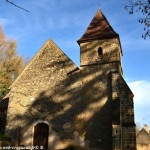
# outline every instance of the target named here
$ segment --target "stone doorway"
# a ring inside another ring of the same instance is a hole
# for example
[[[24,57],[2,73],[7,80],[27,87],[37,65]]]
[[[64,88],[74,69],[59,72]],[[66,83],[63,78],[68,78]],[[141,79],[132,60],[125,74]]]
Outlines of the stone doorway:
[[[33,141],[33,145],[39,147],[39,149],[48,150],[48,141],[49,127],[47,124],[43,123],[41,123],[37,124],[34,128],[34,135],[33,139],[34,137]]]

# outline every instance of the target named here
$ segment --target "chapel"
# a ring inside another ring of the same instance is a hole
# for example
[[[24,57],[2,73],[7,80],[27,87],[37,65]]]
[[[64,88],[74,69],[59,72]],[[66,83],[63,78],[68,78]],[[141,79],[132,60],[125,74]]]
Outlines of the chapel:
[[[123,77],[122,62],[121,60],[123,55],[119,34],[115,32],[100,9],[96,13],[85,32],[77,42],[80,48],[80,66],[75,65],[67,55],[55,44],[53,40],[48,39],[10,87],[10,91],[2,101],[8,100],[7,117],[5,131],[5,135],[9,136],[18,145],[23,145],[27,147],[38,146],[39,149],[50,150],[72,150],[78,147],[88,150],[136,150],[136,136],[134,116],[134,103],[133,98],[134,96]]]

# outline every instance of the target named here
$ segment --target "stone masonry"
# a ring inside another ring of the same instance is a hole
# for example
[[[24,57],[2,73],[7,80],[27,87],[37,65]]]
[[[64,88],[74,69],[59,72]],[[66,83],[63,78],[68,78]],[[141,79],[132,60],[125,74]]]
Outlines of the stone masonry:
[[[10,88],[7,116],[6,135],[11,137],[18,145],[33,146],[37,139],[35,135],[45,134],[41,132],[35,134],[37,124],[44,124],[48,125],[47,150],[67,149],[67,145],[74,145],[83,147],[88,150],[136,150],[136,142],[134,116],[133,98],[133,94],[124,80],[121,63],[122,51],[119,36],[112,28],[105,17],[99,9],[82,37],[78,41],[80,48],[80,67],[78,67],[67,57],[53,41],[49,39],[43,46],[15,81]]]
[[[137,150],[150,150],[150,131],[148,125],[145,124],[143,128],[137,133]]]

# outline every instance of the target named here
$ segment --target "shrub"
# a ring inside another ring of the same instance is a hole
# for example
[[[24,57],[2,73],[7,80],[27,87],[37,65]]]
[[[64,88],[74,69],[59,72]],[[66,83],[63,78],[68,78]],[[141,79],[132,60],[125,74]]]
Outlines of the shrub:
[[[0,140],[1,142],[4,138],[4,134],[0,133]]]

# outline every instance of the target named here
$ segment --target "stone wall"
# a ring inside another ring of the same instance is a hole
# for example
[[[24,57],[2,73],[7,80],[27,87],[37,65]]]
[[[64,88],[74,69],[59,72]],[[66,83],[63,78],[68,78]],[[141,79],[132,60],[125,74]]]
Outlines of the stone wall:
[[[150,150],[150,134],[149,129],[147,130],[144,125],[144,128],[141,129],[137,135],[137,150]]]
[[[141,144],[137,144],[137,150],[150,150],[150,144],[145,144],[147,145]]]
[[[113,109],[112,116],[112,127],[113,131],[112,134],[113,140],[112,138],[113,144],[113,150],[123,150],[121,149],[125,150],[127,149],[136,150],[136,137],[135,128],[134,117],[133,98],[133,94],[124,80],[121,74],[118,74],[117,72],[113,72],[115,73],[112,73],[112,107],[113,105],[112,111]]]
[[[85,131],[82,129],[87,129],[85,133],[85,137],[89,142],[89,146],[94,148],[98,147],[100,149],[111,149],[112,145],[112,85],[112,79],[111,72],[117,72],[122,75],[121,66],[121,58],[122,52],[117,38],[113,38],[115,39],[101,40],[95,40],[83,42],[80,43],[80,53],[81,77],[83,85],[83,98],[88,105],[85,107],[87,108],[83,114],[80,120],[84,122],[86,117],[89,124],[87,122],[86,128],[81,128],[81,131]],[[102,55],[99,55],[98,50],[100,47],[102,50]],[[96,130],[96,134],[94,134],[95,132]]]
[[[77,68],[65,55],[52,41],[47,41],[47,42],[29,64],[11,87],[10,95],[10,99],[8,111],[7,118],[6,134],[10,136],[15,140],[18,140],[18,128],[21,128],[20,135],[21,143],[32,145],[33,129],[35,121],[41,120],[49,122],[52,126],[51,133],[52,135],[55,131],[55,134],[59,133],[59,139],[64,139],[73,138],[73,133],[75,129],[75,114],[81,111],[82,107],[79,96],[81,91],[82,86],[81,82],[77,79],[79,75],[79,71],[73,71]]]
[[[143,145],[149,144],[150,142],[150,133],[149,133],[143,128],[137,135],[137,143]]]
[[[113,38],[115,39],[101,40],[96,40],[83,43],[80,44],[80,64],[81,66],[86,65],[97,64],[113,62],[119,61],[121,64],[121,60],[122,52],[118,39],[118,38]],[[98,48],[101,47],[102,49],[102,54],[101,57],[98,53]]]
[[[134,96],[130,89],[122,77],[120,79],[120,92],[121,110],[121,116],[120,120],[122,125],[121,129],[122,139],[121,139],[123,147],[122,145],[123,150],[124,149],[136,150],[136,126],[134,120],[134,107],[133,96]]]
[[[105,65],[85,66],[81,68],[81,77],[83,85],[83,99],[86,103],[85,110],[79,117],[80,118],[80,122],[82,122],[87,121],[81,125],[86,126],[79,129],[83,132],[85,129],[85,139],[88,140],[90,148],[91,147],[97,147],[103,149],[109,149],[112,145],[112,137],[111,139],[112,133],[112,128],[111,123],[112,125],[111,110],[111,90],[110,73],[111,69],[116,69],[117,64],[105,64]]]
[[[11,87],[9,100],[9,104],[7,118],[6,135],[11,136],[13,140],[20,144],[32,146],[33,144],[34,127],[38,122],[45,123],[49,126],[49,148],[54,149],[62,149],[66,147],[68,143],[72,143],[84,147],[88,149],[99,150],[99,149],[108,150],[112,149],[112,145],[116,142],[116,145],[121,145],[117,141],[121,135],[120,113],[125,123],[126,118],[123,118],[125,112],[133,108],[133,102],[129,97],[133,95],[122,78],[121,59],[121,51],[118,39],[112,39],[105,42],[101,40],[81,44],[81,67],[76,67],[70,59],[49,39],[33,59],[24,70]],[[103,56],[97,56],[97,47],[102,47],[104,52]],[[131,116],[129,111],[130,122],[134,123],[133,113]],[[117,135],[113,136],[113,133],[117,131]],[[117,128],[113,128],[113,125],[117,125]],[[121,108],[122,113],[118,107]]]

